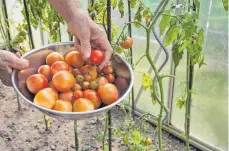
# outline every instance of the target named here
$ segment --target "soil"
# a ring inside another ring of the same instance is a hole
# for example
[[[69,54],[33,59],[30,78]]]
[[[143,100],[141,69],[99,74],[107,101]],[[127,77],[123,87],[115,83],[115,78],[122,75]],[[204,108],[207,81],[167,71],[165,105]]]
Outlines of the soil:
[[[59,151],[75,151],[75,145],[74,132],[73,121],[70,121],[53,118],[50,118],[51,123],[51,127],[46,132],[45,125],[42,119],[43,119],[44,114],[37,110],[32,106],[25,102],[24,100],[20,99],[21,109],[19,112],[18,108],[17,99],[13,88],[4,86],[1,82],[0,85],[0,147],[0,151],[50,151],[54,150]],[[78,121],[78,132],[80,144],[80,151],[101,151],[101,144],[97,140],[98,132],[103,132],[104,124],[104,117],[102,114],[101,116],[81,121]],[[163,131],[163,140],[164,146],[166,151],[184,151],[184,143],[178,139],[167,133]],[[117,127],[123,122],[124,118],[124,113],[117,107],[112,108],[112,119],[113,127]],[[125,146],[121,144],[121,140],[117,139],[113,137],[112,147],[113,145],[113,151],[123,151],[128,150]],[[153,131],[156,127],[150,126],[150,131]],[[197,149],[192,148],[193,151]]]

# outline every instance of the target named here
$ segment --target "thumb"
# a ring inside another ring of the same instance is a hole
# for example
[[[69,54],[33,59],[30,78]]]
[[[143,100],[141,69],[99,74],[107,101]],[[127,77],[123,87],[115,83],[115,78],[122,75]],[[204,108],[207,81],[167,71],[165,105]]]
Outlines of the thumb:
[[[90,57],[91,53],[91,47],[89,39],[82,39],[80,42],[81,45],[80,50],[81,54],[82,53],[84,58],[86,58],[86,59]]]
[[[25,59],[21,59],[15,56],[12,58],[12,62],[11,60],[8,65],[12,68],[14,68],[20,70],[25,69],[29,67],[29,61]]]

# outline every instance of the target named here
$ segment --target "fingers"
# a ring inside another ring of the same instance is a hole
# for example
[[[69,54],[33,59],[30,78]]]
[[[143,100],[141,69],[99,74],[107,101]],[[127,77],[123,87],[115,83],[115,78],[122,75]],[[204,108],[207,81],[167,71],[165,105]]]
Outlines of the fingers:
[[[105,56],[104,61],[100,64],[99,69],[100,70],[102,70],[104,66],[106,66],[109,62],[113,51],[111,46],[110,45],[109,41],[104,37],[103,37],[101,41],[103,42],[100,44],[100,46],[105,52]]]
[[[8,67],[6,68],[8,69],[0,69],[0,78],[3,84],[7,86],[12,86],[11,79],[11,75],[12,69]]]
[[[80,40],[81,47],[80,48],[80,52],[84,55],[82,56],[86,59],[89,58],[91,54],[91,50],[90,39],[89,38],[87,39],[85,38]]]
[[[27,60],[18,58],[16,55],[10,52],[6,51],[1,51],[0,54],[0,60],[1,66],[6,66],[20,70],[27,68],[29,65],[29,61]]]

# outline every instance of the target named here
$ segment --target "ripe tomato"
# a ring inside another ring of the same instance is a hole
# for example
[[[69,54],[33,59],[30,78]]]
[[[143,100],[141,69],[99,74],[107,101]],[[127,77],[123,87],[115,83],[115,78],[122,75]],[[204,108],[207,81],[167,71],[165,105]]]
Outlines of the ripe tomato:
[[[69,52],[65,57],[65,60],[68,65],[69,63],[69,65],[74,67],[75,68],[79,68],[83,66],[84,64],[84,60],[80,52],[78,51],[73,51]]]
[[[72,105],[69,101],[65,100],[56,100],[54,107],[51,109],[64,112],[72,112],[73,107],[72,106]]]
[[[96,79],[96,83],[97,82],[99,86],[102,85],[106,84],[107,82],[108,84],[108,80],[106,78],[101,76],[102,77],[99,77]]]
[[[53,88],[45,88],[46,90],[47,91],[54,96],[57,101],[59,95],[57,91],[58,90],[56,90]]]
[[[87,74],[91,75],[93,81],[94,80],[95,80],[97,76],[97,71],[96,67],[95,67],[91,65],[86,65],[80,68],[81,75],[82,74],[84,75]]]
[[[40,90],[35,96],[33,102],[38,105],[42,107],[50,109],[53,108],[54,105],[56,100],[54,94],[53,96],[51,92],[50,94],[50,90],[46,90],[48,89],[47,88]]]
[[[76,76],[81,74],[79,69],[74,69],[73,68],[72,73],[74,76],[75,78]]]
[[[103,51],[95,49],[96,50],[92,50],[91,52],[90,61],[94,64],[98,65],[99,64],[104,60],[105,54]]]
[[[122,40],[120,42],[120,46],[124,49],[128,49],[132,47],[133,43],[133,42],[132,38],[128,37],[126,38],[128,39]]]
[[[73,101],[73,91],[69,90],[70,91],[63,92],[59,94],[59,99],[62,100],[66,100],[72,103]]]
[[[52,64],[51,69],[51,74],[53,75],[60,71],[65,70],[70,71],[70,66],[66,63],[63,61],[56,61],[56,62]]]
[[[103,68],[103,72],[106,74],[109,74],[113,73],[113,70],[112,66],[108,65]]]
[[[76,100],[75,99],[73,106],[73,111],[76,112],[81,112],[92,111],[96,108],[95,107],[92,101],[88,99],[84,98],[80,98]]]
[[[95,109],[99,108],[101,104],[101,100],[99,96],[98,92],[95,91],[95,90],[87,89],[89,90],[85,90],[83,93],[83,97],[88,99],[92,101],[94,103],[95,107]]]
[[[55,89],[59,91],[60,92],[64,92],[68,91],[74,86],[75,82],[74,76],[68,71],[64,70],[62,71],[60,71],[55,74],[52,79],[52,83]]]
[[[75,90],[82,90],[82,89],[81,85],[80,85],[76,83],[75,83],[72,89],[74,93]]]
[[[118,95],[119,96],[117,87],[113,84],[109,83],[102,85],[98,87],[98,92],[101,99],[104,104],[108,105],[113,103],[118,99]]]
[[[106,76],[106,80],[107,79],[109,83],[113,83],[115,79],[113,74],[107,74]]]
[[[59,53],[57,52],[53,52],[49,54],[46,58],[46,64],[50,66],[55,62],[58,61],[64,61],[64,57]]]
[[[31,93],[35,94],[39,91],[46,87],[47,87],[48,83],[48,81],[46,77],[44,75],[40,74],[34,74],[30,76],[29,76],[26,81],[26,85],[28,89]]]
[[[84,76],[82,75],[77,75],[76,78],[76,82],[78,83],[82,83],[84,80]]]
[[[92,79],[91,75],[87,74],[85,74],[84,77],[84,81],[86,81],[90,82]]]
[[[75,100],[79,98],[82,98],[83,96],[83,92],[80,90],[75,90],[73,94],[73,100]],[[73,101],[73,103],[74,103],[74,102]]]
[[[44,75],[49,81],[52,77],[51,72],[51,69],[49,65],[43,65],[38,68],[38,73]]]

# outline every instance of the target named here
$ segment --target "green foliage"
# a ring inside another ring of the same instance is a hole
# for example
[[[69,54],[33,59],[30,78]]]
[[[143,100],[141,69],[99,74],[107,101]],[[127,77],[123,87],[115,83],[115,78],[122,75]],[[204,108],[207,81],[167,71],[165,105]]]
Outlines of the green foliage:
[[[167,15],[163,15],[159,26],[160,28],[160,36],[163,35],[163,34],[167,27],[169,27],[170,19],[170,15],[171,11],[170,10],[165,12],[167,13],[165,14],[169,14]],[[171,24],[173,25],[174,23]],[[173,22],[174,20],[175,20],[174,18]]]
[[[174,41],[176,38],[177,40],[178,33],[179,35],[181,28],[180,30],[180,26],[172,26],[168,32],[165,36],[164,41],[164,45],[167,46],[171,45]]]
[[[118,4],[118,8],[121,15],[121,19],[124,15],[124,4],[123,0],[119,0]]]
[[[35,0],[37,1],[26,0],[30,19],[31,26],[35,29],[36,29],[39,27],[40,23],[41,20],[42,24],[42,27],[43,31],[47,31],[49,34],[49,42],[57,42],[61,41],[60,32],[60,24],[65,24],[65,22],[61,16],[57,13],[55,9],[53,9],[49,3],[45,0]],[[26,23],[26,16],[24,8],[21,11],[24,17],[24,18],[23,22]],[[22,4],[22,0],[20,0],[21,5]]]
[[[186,98],[182,97],[178,97],[177,99],[176,97],[176,107],[180,109],[181,109],[185,106],[186,102]]]
[[[226,11],[228,11],[228,0],[222,0],[223,6]]]

